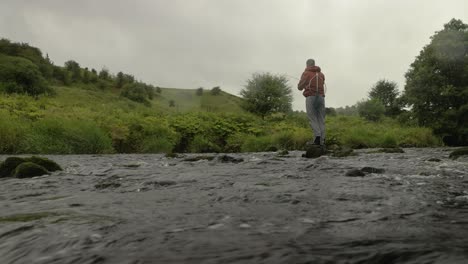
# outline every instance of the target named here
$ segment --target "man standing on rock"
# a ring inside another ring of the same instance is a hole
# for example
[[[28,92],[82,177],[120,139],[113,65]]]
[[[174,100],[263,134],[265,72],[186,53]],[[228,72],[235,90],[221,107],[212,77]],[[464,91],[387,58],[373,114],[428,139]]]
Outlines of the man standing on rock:
[[[325,139],[325,99],[324,101],[325,93],[324,91],[325,77],[321,71],[321,67],[315,66],[315,61],[312,59],[308,59],[306,63],[306,68],[301,77],[298,87],[299,90],[303,91],[303,94],[306,98],[306,110],[310,124],[315,136],[314,143],[316,145],[324,145]]]

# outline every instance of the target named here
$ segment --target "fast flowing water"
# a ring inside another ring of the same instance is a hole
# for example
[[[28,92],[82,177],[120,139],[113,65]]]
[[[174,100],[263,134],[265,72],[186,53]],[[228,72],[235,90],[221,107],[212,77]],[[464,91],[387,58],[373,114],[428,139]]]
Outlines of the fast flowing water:
[[[194,154],[172,159],[159,155],[91,155],[47,156],[63,166],[64,171],[30,179],[0,179],[0,263],[251,263],[468,263],[468,159],[450,160],[446,149],[406,149],[404,154],[373,153],[369,150],[361,150],[357,156],[342,158],[324,156],[317,159],[303,159],[300,152],[291,152],[288,156],[279,157],[274,153],[254,153],[229,155],[240,160],[220,159],[192,161],[184,160]],[[384,169],[384,173],[368,173],[361,177],[344,176],[350,170],[364,167]]]

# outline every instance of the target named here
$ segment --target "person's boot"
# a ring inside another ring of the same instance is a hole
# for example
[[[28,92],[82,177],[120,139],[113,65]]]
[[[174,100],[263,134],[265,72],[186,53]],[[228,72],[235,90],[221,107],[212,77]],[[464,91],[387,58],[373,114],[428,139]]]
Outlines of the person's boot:
[[[314,145],[321,145],[321,140],[320,136],[316,137],[315,136]]]

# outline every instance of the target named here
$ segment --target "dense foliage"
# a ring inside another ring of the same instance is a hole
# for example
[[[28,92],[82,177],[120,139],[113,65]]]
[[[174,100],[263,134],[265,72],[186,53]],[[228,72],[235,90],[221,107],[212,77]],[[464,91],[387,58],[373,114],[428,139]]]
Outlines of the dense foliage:
[[[280,112],[287,113],[292,111],[292,91],[285,76],[277,75],[273,75],[269,73],[255,73],[247,82],[245,87],[240,94],[245,99],[244,108],[248,111],[259,115],[263,118],[267,115]]]
[[[367,120],[376,122],[380,120],[383,116],[386,110],[384,104],[379,100],[375,99],[372,99],[368,100],[362,101],[357,104],[357,107],[359,115]]]
[[[406,75],[406,82],[404,97],[411,107],[413,113],[420,125],[431,127],[437,134],[445,137],[446,144],[468,144],[468,25],[459,20],[454,19],[445,25],[443,30],[436,32],[429,44],[425,46],[411,66]]]
[[[402,105],[401,101],[399,97],[399,92],[397,88],[397,84],[395,82],[384,80],[379,80],[371,89],[369,93],[369,98],[372,100],[377,100],[381,102],[385,109],[385,116],[396,116],[401,113]]]
[[[30,60],[19,57],[8,56],[0,54],[0,89],[7,93],[22,93],[35,96],[46,93],[51,91],[41,73],[38,66],[32,63]]]

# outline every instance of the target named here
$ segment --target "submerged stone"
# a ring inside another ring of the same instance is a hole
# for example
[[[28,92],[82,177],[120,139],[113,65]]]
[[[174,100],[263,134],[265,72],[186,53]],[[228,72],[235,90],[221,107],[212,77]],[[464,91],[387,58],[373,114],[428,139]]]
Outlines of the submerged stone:
[[[175,185],[178,183],[176,181],[166,180],[162,180],[160,181],[155,181],[147,182],[143,183],[146,185],[150,185],[156,187],[165,187]]]
[[[17,166],[26,161],[25,159],[17,157],[10,157],[0,164],[0,178],[7,177],[12,177]]]
[[[433,162],[441,162],[441,159],[435,158],[431,158],[426,161]]]
[[[225,155],[223,155],[219,157],[218,156],[218,160],[223,163],[240,163],[244,161],[244,159],[242,158],[236,158],[231,156]]]
[[[377,152],[388,153],[405,153],[403,149],[401,148],[395,147],[397,148],[383,148],[378,150]]]
[[[450,153],[449,157],[453,159],[457,159],[458,157],[468,155],[468,147],[463,147],[465,148],[461,148],[454,151]]]
[[[113,188],[117,188],[121,186],[121,184],[116,182],[112,182],[108,181],[110,182],[102,182],[95,185],[95,188],[98,189],[104,189]]]
[[[33,156],[29,158],[26,158],[26,161],[29,161],[41,166],[48,170],[50,172],[58,171],[62,171],[62,168],[55,162],[49,159],[41,157]]]
[[[360,170],[363,172],[368,173],[373,173],[380,174],[385,172],[385,170],[380,168],[368,167],[364,167]]]
[[[182,161],[185,161],[194,162],[202,160],[208,160],[210,161],[214,159],[215,157],[216,156],[212,156],[200,155],[202,156],[198,156],[186,158]]]
[[[306,153],[302,155],[302,157],[309,158],[317,158],[321,156],[326,154],[326,151],[324,147],[319,145],[310,145],[306,146]]]
[[[346,174],[346,176],[351,177],[360,177],[365,176],[365,173],[362,171],[358,169],[351,169],[353,170],[349,170]]]
[[[44,167],[34,163],[30,162],[24,162],[17,166],[16,168],[13,176],[17,178],[31,178],[33,177],[45,175],[49,173]]]

